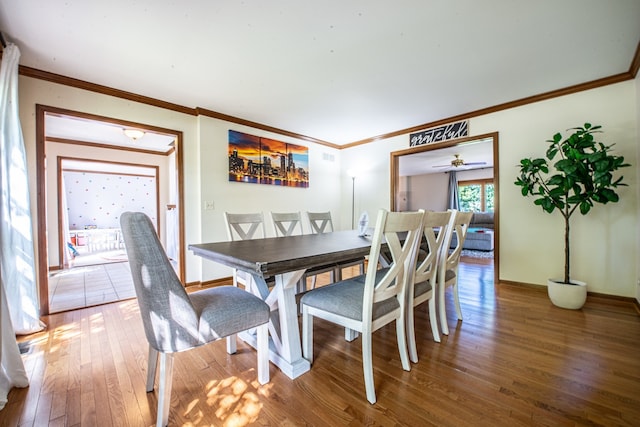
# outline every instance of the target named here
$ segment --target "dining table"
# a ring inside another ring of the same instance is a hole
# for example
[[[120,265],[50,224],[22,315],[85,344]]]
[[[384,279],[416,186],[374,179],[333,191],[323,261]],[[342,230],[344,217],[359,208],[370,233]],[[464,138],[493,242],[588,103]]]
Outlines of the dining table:
[[[310,363],[302,355],[296,296],[297,283],[308,269],[323,266],[337,265],[342,261],[369,255],[371,244],[371,235],[359,235],[358,230],[346,230],[317,234],[309,234],[292,236],[195,244],[191,244],[187,247],[197,256],[249,273],[254,279],[248,290],[263,299],[271,309],[269,325],[270,345],[270,360],[292,379],[301,375],[310,369]],[[250,345],[256,346],[256,336],[247,332],[238,336]]]

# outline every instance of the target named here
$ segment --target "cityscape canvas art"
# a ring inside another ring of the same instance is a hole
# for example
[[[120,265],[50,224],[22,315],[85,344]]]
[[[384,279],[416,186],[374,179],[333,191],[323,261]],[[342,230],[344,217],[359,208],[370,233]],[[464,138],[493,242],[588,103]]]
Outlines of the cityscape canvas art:
[[[232,130],[229,130],[228,156],[229,160],[229,181],[253,183],[305,188],[309,187],[308,147],[287,143],[267,138],[260,137]]]

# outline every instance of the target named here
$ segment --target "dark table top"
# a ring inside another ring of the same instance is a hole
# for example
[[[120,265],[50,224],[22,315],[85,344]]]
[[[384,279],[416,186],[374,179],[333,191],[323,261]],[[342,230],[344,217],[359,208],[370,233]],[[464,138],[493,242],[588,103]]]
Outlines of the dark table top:
[[[246,240],[196,244],[192,244],[187,247],[196,255],[235,268],[253,273],[258,273],[265,277],[297,270],[306,269],[340,262],[365,256],[369,254],[371,243],[371,236],[359,237],[357,230],[347,230],[328,233]]]

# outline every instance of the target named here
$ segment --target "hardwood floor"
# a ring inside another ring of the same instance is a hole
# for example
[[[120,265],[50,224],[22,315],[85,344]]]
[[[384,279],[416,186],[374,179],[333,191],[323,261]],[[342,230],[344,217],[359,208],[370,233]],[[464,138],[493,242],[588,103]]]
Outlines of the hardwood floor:
[[[490,266],[465,261],[460,270],[460,297],[465,320],[458,323],[448,294],[448,314],[451,333],[439,343],[432,342],[426,304],[418,308],[417,319],[419,361],[409,373],[402,370],[396,345],[394,324],[374,333],[374,373],[378,403],[372,406],[366,400],[362,373],[360,340],[345,342],[342,330],[320,320],[315,320],[315,359],[311,371],[292,381],[271,364],[271,382],[261,387],[256,380],[256,351],[239,341],[237,355],[227,355],[224,340],[176,356],[169,424],[194,426],[213,425],[296,425],[520,426],[540,425],[557,426],[639,426],[640,420],[640,317],[633,303],[590,296],[582,311],[570,311],[553,307],[542,290],[503,284],[493,287]],[[29,388],[11,390],[8,404],[0,414],[0,426],[87,425],[120,425],[143,426],[155,423],[157,393],[145,393],[147,346],[135,299],[47,316],[48,331],[27,337],[31,349],[23,356],[31,383]]]

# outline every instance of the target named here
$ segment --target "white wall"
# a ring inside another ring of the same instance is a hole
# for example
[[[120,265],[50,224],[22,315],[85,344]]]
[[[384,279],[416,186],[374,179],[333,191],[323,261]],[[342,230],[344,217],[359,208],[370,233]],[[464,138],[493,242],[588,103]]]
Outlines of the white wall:
[[[471,119],[470,128],[474,135],[499,131],[499,173],[500,245],[500,279],[535,284],[546,284],[547,278],[561,275],[563,271],[563,222],[560,214],[549,215],[521,196],[518,188],[514,185],[516,166],[523,157],[544,155],[547,140],[555,133],[588,122],[604,126],[603,142],[615,144],[616,154],[622,154],[630,162],[637,163],[638,147],[638,114],[636,80],[621,83],[536,103]],[[619,203],[595,207],[588,217],[576,216],[572,221],[572,276],[579,280],[587,281],[591,292],[632,297],[636,295],[638,248],[638,169],[636,165],[622,171],[629,186],[620,190],[621,199]],[[403,135],[343,150],[342,164],[361,162],[365,171],[363,188],[357,199],[358,209],[374,212],[379,208],[389,208],[390,192],[389,186],[390,152],[409,148],[409,135]]]
[[[449,175],[445,173],[438,173],[436,174],[426,174],[407,177],[408,184],[407,188],[408,210],[416,210],[420,209],[438,211],[442,211],[447,209]]]
[[[195,256],[186,248],[190,244],[226,239],[222,213],[226,210],[235,212],[270,211],[331,211],[335,218],[334,224],[337,230],[351,225],[342,221],[340,201],[340,174],[341,166],[339,150],[292,138],[202,116],[198,117],[27,77],[21,76],[19,81],[20,113],[29,167],[32,208],[36,213],[36,188],[35,107],[39,104],[151,125],[183,132],[185,239],[183,250],[186,256],[186,281],[190,283],[231,276],[230,270]],[[228,182],[228,163],[227,154],[229,129],[235,130],[309,147],[310,186],[306,189]],[[91,148],[73,146],[72,150],[77,158],[82,150],[82,157],[144,163],[136,153],[110,155],[90,153]],[[49,206],[47,210],[50,246],[57,243],[57,238],[52,239],[57,231],[57,206]],[[48,165],[48,182],[50,186],[55,176],[55,167]],[[214,210],[204,210],[203,201],[214,201]],[[174,201],[161,199],[161,207]],[[49,256],[57,256],[57,250],[49,249]],[[161,216],[161,231],[164,232],[164,220]],[[267,231],[271,234],[271,224],[267,223]],[[35,215],[33,225],[37,234]],[[141,154],[142,158],[149,162],[148,158]]]
[[[487,168],[483,168],[479,169],[458,171],[457,176],[458,181],[469,181],[474,180],[489,179],[493,178],[494,173],[493,168]]]
[[[207,117],[199,117],[200,163],[202,190],[202,201],[214,201],[214,210],[202,210],[202,232],[198,240],[205,242],[228,240],[223,218],[224,211],[235,213],[248,212],[263,212],[266,220],[265,228],[268,236],[274,235],[269,215],[270,211],[281,212],[330,211],[334,219],[334,227],[339,230],[351,225],[340,220],[340,155],[338,150],[296,139]],[[308,147],[310,183],[308,188],[281,187],[281,186],[232,182],[228,182],[228,129]],[[232,270],[212,262],[204,262],[202,266],[203,280],[230,276]],[[305,232],[309,232],[308,224],[304,223]],[[333,162],[324,158],[333,158]]]
[[[449,173],[433,173],[406,177],[406,181],[408,210],[416,210],[421,209],[428,210],[440,211],[448,209],[448,199]],[[457,171],[457,177],[459,181],[482,179],[489,179],[493,177],[493,168],[481,168],[483,169]]]
[[[195,118],[192,116],[74,88],[27,77],[19,76],[20,115],[28,161],[32,207],[32,213],[36,212],[36,131],[35,118],[36,104],[62,108],[177,130],[184,131],[185,186],[185,211],[189,219],[185,223],[187,242],[193,242],[198,238],[200,223],[198,216],[200,211],[191,207],[198,204],[199,194],[190,190],[199,187],[197,156],[197,148],[195,126]],[[199,261],[193,256],[187,256],[187,281],[199,281]],[[72,147],[68,145],[66,155],[73,157],[81,156],[91,158],[97,155],[82,147]],[[49,223],[48,237],[50,242],[57,239],[57,223]],[[47,173],[49,185],[55,177],[55,168],[49,163]],[[133,162],[140,161],[137,153],[126,153],[124,160]],[[47,211],[48,219],[57,214],[57,206],[48,206]],[[117,161],[123,161],[122,154],[107,158]],[[37,239],[36,215],[33,221],[35,237]],[[57,258],[57,252],[50,249],[49,256]],[[161,216],[161,231],[164,230],[164,220]],[[96,158],[106,158],[102,153]],[[161,208],[166,201],[161,200]],[[148,162],[148,157],[142,157]],[[50,186],[48,192],[53,191]]]
[[[158,166],[159,180],[159,208],[158,217],[160,221],[160,237],[164,241],[166,219],[165,216],[166,212],[163,208],[169,203],[168,166],[168,156],[152,155],[141,153],[90,147],[85,145],[77,145],[49,142],[47,148],[46,168],[47,172],[47,206],[48,250],[49,266],[58,266],[60,262],[58,247],[58,216],[57,193],[58,186],[57,157],[92,159],[98,159],[107,161],[149,165],[150,166]]]
[[[35,157],[35,103],[183,131],[185,220],[186,244],[225,238],[221,217],[223,211],[286,210],[331,210],[338,228],[349,228],[351,221],[351,179],[347,174],[348,169],[358,169],[358,175],[355,181],[355,216],[366,209],[372,223],[378,210],[390,208],[390,152],[408,148],[408,134],[342,150],[338,150],[205,117],[197,117],[39,80],[20,76],[20,111],[29,165],[32,206],[35,213],[36,188]],[[639,236],[638,221],[638,93],[637,80],[630,81],[470,119],[470,128],[474,135],[499,131],[500,190],[500,279],[529,283],[545,284],[547,278],[562,274],[562,222],[559,216],[545,214],[521,196],[513,183],[516,171],[515,166],[522,157],[541,154],[546,140],[558,131],[590,121],[604,126],[606,143],[616,142],[616,152],[637,165],[624,171],[629,187],[622,190],[620,204],[597,206],[588,217],[576,217],[573,224],[573,277],[588,282],[590,291],[632,297],[636,295]],[[307,190],[227,182],[227,132],[229,128],[310,147],[311,185]],[[185,247],[187,283],[229,276],[228,270],[193,256]],[[215,210],[203,211],[203,200],[214,201]],[[334,163],[323,159],[323,154],[334,155]]]

